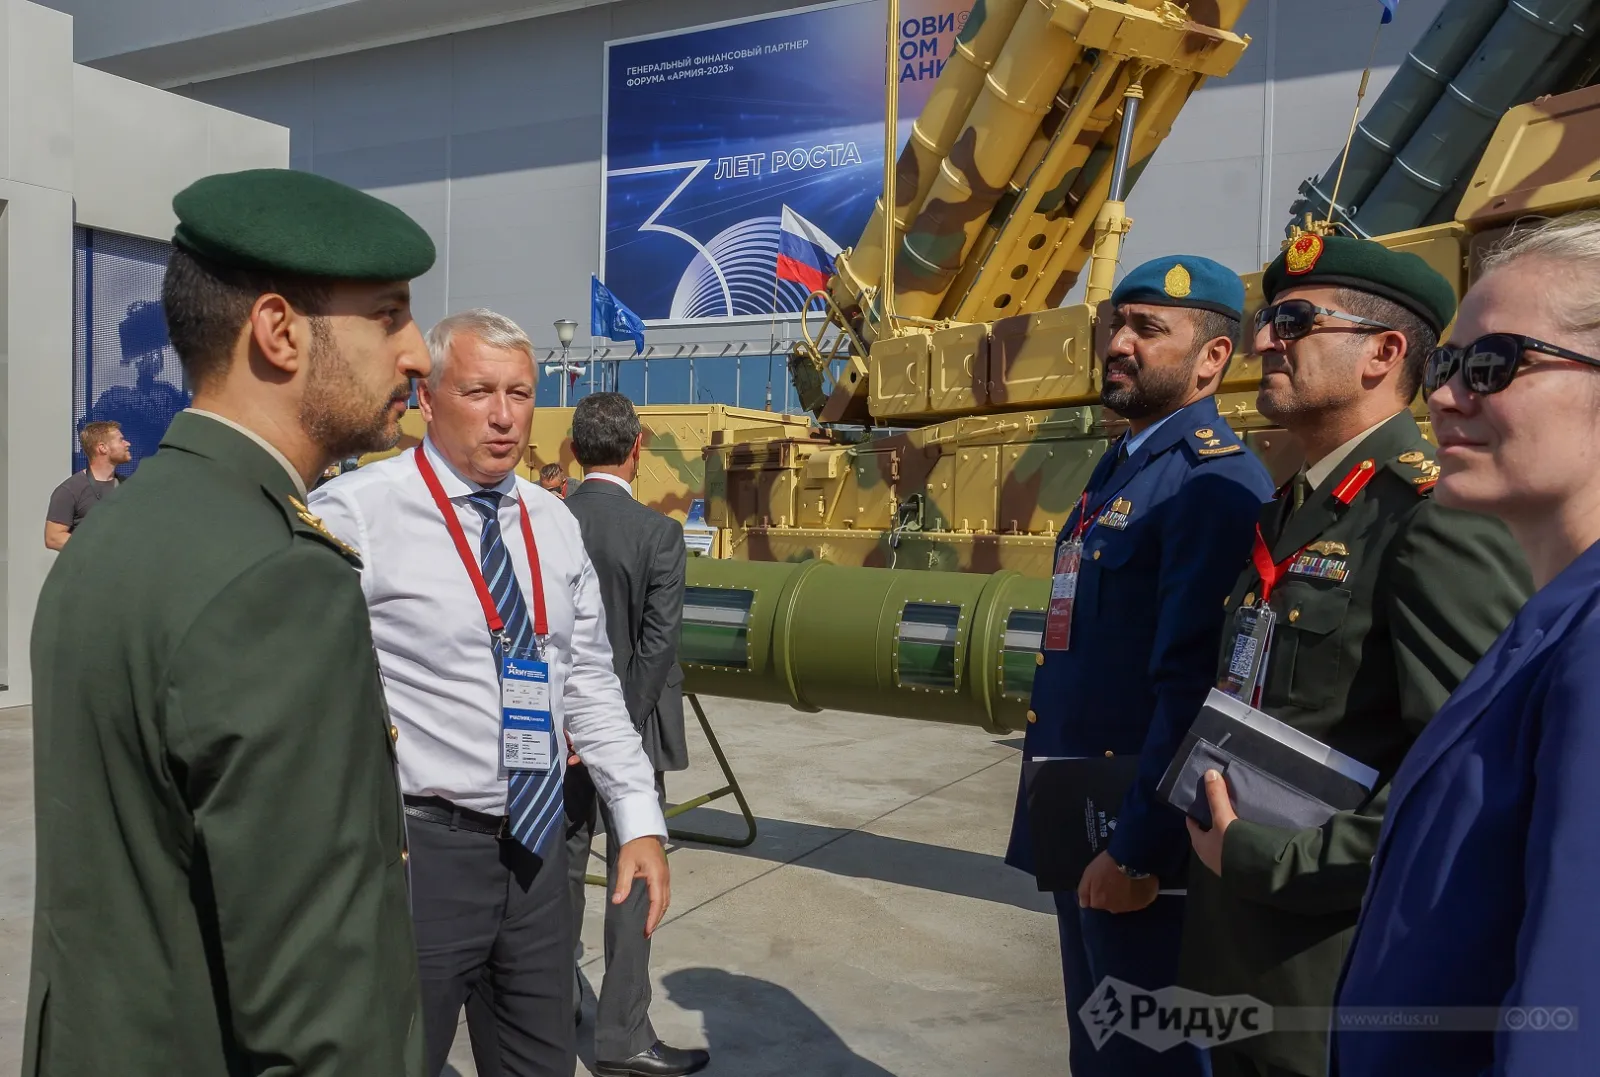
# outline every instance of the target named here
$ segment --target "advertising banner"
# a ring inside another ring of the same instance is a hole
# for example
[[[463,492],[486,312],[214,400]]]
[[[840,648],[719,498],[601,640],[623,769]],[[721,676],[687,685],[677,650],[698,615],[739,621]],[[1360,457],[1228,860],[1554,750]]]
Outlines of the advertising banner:
[[[602,194],[604,284],[650,324],[682,324],[733,319],[761,320],[798,311],[810,291],[831,272],[832,254],[857,242],[883,184],[886,0],[850,1],[608,44]],[[973,0],[902,0],[897,36],[900,146],[923,106],[969,15]]]

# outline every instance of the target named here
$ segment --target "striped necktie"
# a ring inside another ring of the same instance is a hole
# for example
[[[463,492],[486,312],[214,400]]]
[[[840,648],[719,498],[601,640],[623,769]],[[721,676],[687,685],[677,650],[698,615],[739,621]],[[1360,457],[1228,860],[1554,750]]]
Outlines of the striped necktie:
[[[512,657],[535,656],[535,640],[532,622],[503,538],[498,516],[501,494],[494,490],[484,489],[473,492],[468,499],[483,518],[480,546],[481,571],[501,619]],[[528,770],[510,771],[507,794],[507,813],[511,837],[539,856],[543,856],[563,807],[562,774],[553,742],[551,770],[544,773]],[[496,640],[496,662],[502,657]]]

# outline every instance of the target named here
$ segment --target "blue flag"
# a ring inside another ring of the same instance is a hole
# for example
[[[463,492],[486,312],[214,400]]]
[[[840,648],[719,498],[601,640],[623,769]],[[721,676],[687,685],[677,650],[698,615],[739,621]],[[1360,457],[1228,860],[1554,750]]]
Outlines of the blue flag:
[[[1391,22],[1398,6],[1399,0],[1380,0],[1383,8],[1383,13],[1381,17],[1381,24],[1387,24]]]
[[[591,336],[617,340],[632,339],[635,344],[635,356],[644,350],[644,324],[641,318],[618,299],[597,277],[592,275]]]

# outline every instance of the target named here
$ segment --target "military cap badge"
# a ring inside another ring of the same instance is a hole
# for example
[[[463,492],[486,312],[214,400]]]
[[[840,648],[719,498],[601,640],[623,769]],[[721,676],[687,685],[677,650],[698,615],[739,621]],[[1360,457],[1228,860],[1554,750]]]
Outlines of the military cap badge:
[[[1322,236],[1312,233],[1307,233],[1298,237],[1291,245],[1285,255],[1285,271],[1291,275],[1302,275],[1311,271],[1322,254],[1325,246]]]
[[[1166,273],[1163,282],[1164,291],[1169,296],[1175,298],[1183,298],[1191,294],[1192,280],[1190,273],[1181,263],[1176,263]]]

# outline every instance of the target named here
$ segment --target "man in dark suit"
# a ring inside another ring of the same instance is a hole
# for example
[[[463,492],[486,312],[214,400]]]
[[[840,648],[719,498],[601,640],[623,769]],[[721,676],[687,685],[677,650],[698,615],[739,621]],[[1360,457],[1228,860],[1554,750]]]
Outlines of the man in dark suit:
[[[606,392],[587,395],[574,410],[572,440],[575,455],[586,478],[567,498],[599,580],[615,671],[622,683],[628,711],[662,784],[662,772],[687,768],[680,668],[676,660],[680,633],[686,557],[681,525],[634,500],[631,484],[637,472],[642,439],[640,423],[630,401],[620,393]],[[649,941],[644,930],[648,901],[643,887],[637,884],[623,903],[607,905],[605,931],[605,975],[597,1001],[595,1043],[597,1075],[679,1075],[697,1072],[710,1062],[707,1051],[678,1049],[659,1042],[650,1023]],[[570,766],[566,779],[570,881],[575,925],[582,922],[586,867],[597,823],[609,832],[610,822],[585,767]],[[607,842],[607,884],[614,889],[615,849]]]
[[[413,378],[429,373],[428,353],[411,318],[408,280],[424,274],[436,256],[429,236],[395,206],[311,173],[267,169],[204,178],[173,199],[178,226],[163,288],[164,316],[194,395],[131,483],[87,518],[58,558],[40,597],[33,632],[37,886],[31,976],[22,1069],[32,1077],[294,1074],[303,1077],[421,1077],[424,1065],[417,960],[408,905],[406,844],[391,738],[355,550],[334,537],[306,505],[307,486],[335,458],[394,446]]]

